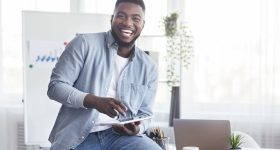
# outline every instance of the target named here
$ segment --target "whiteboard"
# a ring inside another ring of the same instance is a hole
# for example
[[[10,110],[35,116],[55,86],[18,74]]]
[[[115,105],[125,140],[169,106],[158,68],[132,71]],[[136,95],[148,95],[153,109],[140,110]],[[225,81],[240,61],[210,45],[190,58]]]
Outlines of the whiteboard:
[[[87,33],[108,31],[110,28],[110,23],[111,15],[99,14],[89,14],[67,13],[58,13],[26,11],[22,11],[22,16],[23,26],[22,30],[23,34],[22,37],[23,43],[24,77],[24,114],[25,136],[25,144],[30,145],[38,145],[44,147],[49,147],[50,145],[48,137],[55,121],[60,105],[58,102],[50,100],[47,96],[47,87],[49,82],[52,69],[57,61],[57,59],[63,50],[66,43],[73,39],[76,33]]]

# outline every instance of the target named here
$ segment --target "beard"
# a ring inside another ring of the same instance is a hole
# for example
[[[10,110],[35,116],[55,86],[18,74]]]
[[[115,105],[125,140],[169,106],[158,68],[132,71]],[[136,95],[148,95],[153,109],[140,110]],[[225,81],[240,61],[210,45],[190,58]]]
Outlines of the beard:
[[[128,42],[123,42],[117,35],[114,31],[115,30],[111,29],[112,36],[113,36],[115,40],[119,47],[125,47],[129,48],[133,46],[134,46],[135,42],[140,35],[140,34],[135,37],[132,41]]]

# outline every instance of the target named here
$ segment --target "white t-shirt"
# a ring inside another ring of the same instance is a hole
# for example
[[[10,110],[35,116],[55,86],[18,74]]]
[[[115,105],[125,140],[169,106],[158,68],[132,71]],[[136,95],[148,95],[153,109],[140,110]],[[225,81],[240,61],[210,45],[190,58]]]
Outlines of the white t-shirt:
[[[116,55],[114,63],[113,74],[112,72],[112,77],[108,91],[107,96],[108,97],[110,97],[116,99],[116,93],[117,83],[121,73],[127,64],[129,60],[129,58],[125,58],[118,55]],[[114,120],[114,118],[112,118],[106,115],[107,114],[100,113],[95,123],[98,124],[104,122],[102,121]],[[107,129],[111,127],[110,125],[102,126],[95,125],[91,130],[91,132],[93,132],[102,131]]]

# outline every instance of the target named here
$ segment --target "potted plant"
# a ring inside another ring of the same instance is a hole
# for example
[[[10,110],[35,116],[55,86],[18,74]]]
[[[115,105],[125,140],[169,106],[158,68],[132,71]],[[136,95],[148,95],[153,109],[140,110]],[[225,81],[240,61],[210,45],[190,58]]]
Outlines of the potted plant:
[[[230,146],[229,150],[238,150],[239,149],[240,150],[241,149],[240,146],[243,142],[244,143],[242,139],[244,138],[240,135],[238,134],[231,134],[231,136],[229,138]]]
[[[180,99],[180,81],[181,69],[188,69],[189,64],[190,66],[191,59],[193,55],[193,50],[192,43],[193,37],[187,25],[181,22],[180,20],[180,16],[177,12],[173,12],[163,18],[163,22],[166,39],[166,54],[165,58],[167,63],[167,77],[166,75],[167,81],[167,85],[172,88],[171,89],[171,101],[170,110],[169,125],[173,127],[173,119],[176,118],[180,118]]]
[[[154,127],[156,128],[152,128],[147,131],[149,132],[146,132],[146,135],[158,144],[163,150],[167,150],[168,148],[169,138],[165,136],[165,135],[162,129],[158,128],[160,127]]]
[[[167,62],[167,84],[172,87],[173,86],[180,86],[180,81],[181,65],[183,69],[187,69],[190,64],[191,59],[193,55],[193,50],[192,43],[193,37],[187,25],[181,22],[180,21],[180,17],[178,13],[174,12],[173,12],[163,18],[163,23],[165,31],[165,35],[167,39],[166,52],[166,56],[165,58]]]

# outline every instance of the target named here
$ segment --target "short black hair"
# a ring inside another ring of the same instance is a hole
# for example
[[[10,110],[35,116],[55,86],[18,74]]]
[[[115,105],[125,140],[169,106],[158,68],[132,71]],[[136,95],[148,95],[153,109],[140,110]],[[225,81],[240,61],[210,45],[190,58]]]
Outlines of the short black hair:
[[[144,12],[145,12],[145,5],[143,0],[117,0],[115,5],[115,9],[120,3],[125,2],[127,2],[136,4],[141,6]]]

